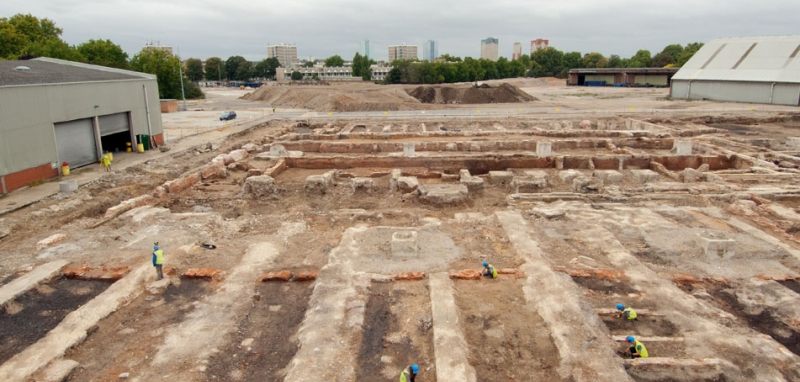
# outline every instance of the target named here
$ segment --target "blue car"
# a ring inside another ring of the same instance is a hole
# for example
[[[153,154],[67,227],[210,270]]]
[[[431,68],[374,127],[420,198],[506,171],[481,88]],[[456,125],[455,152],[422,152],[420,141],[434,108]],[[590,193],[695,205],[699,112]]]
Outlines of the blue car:
[[[231,120],[235,119],[237,115],[236,114],[234,111],[226,111],[220,116],[220,120],[222,121]]]

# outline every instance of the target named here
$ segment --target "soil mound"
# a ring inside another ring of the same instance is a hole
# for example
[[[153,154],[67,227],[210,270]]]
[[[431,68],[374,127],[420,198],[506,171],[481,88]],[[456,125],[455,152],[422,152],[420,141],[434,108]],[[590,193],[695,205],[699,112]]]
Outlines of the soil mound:
[[[311,109],[317,111],[388,111],[429,109],[431,106],[421,104],[418,100],[407,93],[404,88],[395,86],[382,86],[371,84],[333,84],[329,86],[263,86],[251,93],[244,95],[242,99],[267,103],[286,107]]]
[[[502,83],[497,86],[492,86],[484,83],[479,86],[420,86],[409,91],[409,95],[424,103],[459,104],[478,104],[501,103],[519,103],[536,101],[537,99],[521,90],[517,86],[506,83]]]

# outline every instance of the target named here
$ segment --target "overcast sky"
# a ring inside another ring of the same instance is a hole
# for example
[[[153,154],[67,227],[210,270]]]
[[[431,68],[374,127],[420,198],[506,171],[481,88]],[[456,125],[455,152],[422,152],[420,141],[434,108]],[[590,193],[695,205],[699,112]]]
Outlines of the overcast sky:
[[[641,0],[486,0],[411,0],[391,1],[369,0],[72,0],[2,0],[0,4],[0,17],[9,17],[20,12],[51,19],[64,30],[62,38],[70,44],[79,44],[89,39],[110,39],[133,57],[149,40],[180,49],[181,58],[228,57],[237,54],[254,61],[266,58],[266,46],[282,43],[296,44],[299,58],[324,58],[337,54],[350,61],[364,38],[371,40],[373,59],[387,59],[387,46],[401,44],[422,45],[428,38],[439,42],[439,54],[480,57],[480,39],[491,37],[499,38],[500,55],[510,58],[513,42],[522,42],[524,53],[528,53],[531,40],[538,38],[550,39],[550,45],[564,51],[597,52],[630,57],[639,49],[649,49],[653,55],[672,43],[704,42],[717,37],[800,34],[800,0],[679,0],[663,1]]]

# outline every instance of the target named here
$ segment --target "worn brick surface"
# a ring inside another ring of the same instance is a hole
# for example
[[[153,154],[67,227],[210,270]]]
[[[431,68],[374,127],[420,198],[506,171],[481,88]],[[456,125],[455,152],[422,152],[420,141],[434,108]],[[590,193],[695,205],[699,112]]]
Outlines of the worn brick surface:
[[[62,274],[66,277],[71,279],[86,280],[91,280],[114,281],[119,280],[131,271],[128,267],[97,267],[79,266],[77,267],[67,267],[62,270]]]
[[[297,273],[294,278],[294,281],[308,281],[315,280],[317,276],[317,271],[304,271]]]
[[[618,280],[626,278],[625,272],[616,270],[606,269],[569,269],[562,267],[554,267],[553,270],[560,272],[566,273],[573,277],[585,277],[600,278],[612,280]]]
[[[480,279],[481,275],[479,270],[469,269],[467,270],[455,271],[451,271],[449,274],[450,278],[454,279],[467,280],[475,280]]]
[[[281,271],[269,272],[265,274],[261,277],[261,282],[278,281],[289,281],[292,276],[292,272],[287,270],[288,271]]]
[[[190,175],[185,177],[172,180],[167,182],[163,185],[167,192],[172,194],[181,192],[191,187],[200,181],[200,173],[194,173]]]
[[[218,279],[221,275],[221,271],[217,269],[209,268],[191,268],[186,271],[182,276],[188,278],[214,279]]]
[[[423,272],[403,272],[394,276],[394,279],[397,280],[402,281],[421,280],[425,278],[425,273]]]
[[[39,250],[53,245],[60,242],[68,236],[64,234],[55,234],[47,238],[40,240],[36,245],[37,250]]]

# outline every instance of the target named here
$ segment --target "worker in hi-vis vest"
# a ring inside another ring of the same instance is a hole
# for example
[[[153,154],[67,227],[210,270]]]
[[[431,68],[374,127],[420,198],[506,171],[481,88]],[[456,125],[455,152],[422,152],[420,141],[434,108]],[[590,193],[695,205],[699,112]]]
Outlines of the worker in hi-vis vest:
[[[486,277],[497,278],[498,274],[496,268],[492,265],[485,261],[483,263],[483,270],[481,271],[481,275]]]
[[[152,255],[152,263],[156,270],[157,274],[157,280],[161,280],[163,277],[162,268],[164,260],[163,250],[159,250],[158,241],[154,245],[154,251]]]
[[[626,341],[630,346],[629,350],[631,358],[649,358],[648,352],[645,346],[640,341],[636,340],[634,336],[627,336]]]
[[[621,317],[627,320],[631,321],[636,320],[638,321],[638,317],[635,311],[630,307],[626,307],[622,304],[617,304],[616,307],[618,311],[617,316],[617,317]]]
[[[399,378],[399,382],[414,382],[416,377],[418,374],[419,368],[417,364],[413,364],[403,369]]]

